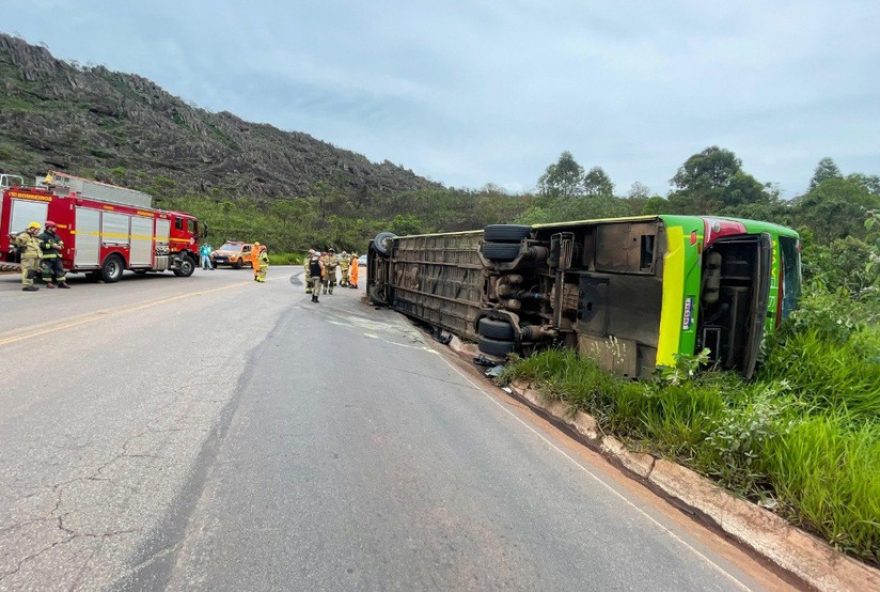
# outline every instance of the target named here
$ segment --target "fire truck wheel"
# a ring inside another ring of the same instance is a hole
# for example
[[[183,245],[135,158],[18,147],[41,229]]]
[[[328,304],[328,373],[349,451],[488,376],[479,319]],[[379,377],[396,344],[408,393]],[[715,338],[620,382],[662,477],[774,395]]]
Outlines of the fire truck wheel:
[[[484,240],[488,242],[518,242],[524,238],[528,237],[531,232],[531,227],[527,225],[507,224],[491,224],[484,227]]]
[[[478,347],[480,351],[486,354],[503,358],[508,354],[516,352],[516,343],[509,341],[504,341],[486,338],[487,337],[479,337]]]
[[[107,257],[104,262],[100,271],[102,280],[107,283],[113,283],[119,281],[123,275],[124,267],[124,262],[120,256],[116,254],[114,254]]]
[[[512,341],[516,338],[513,326],[507,321],[502,321],[485,318],[480,318],[478,325],[478,329],[479,335],[487,338],[508,341]]]
[[[179,265],[178,269],[174,270],[174,274],[179,277],[190,277],[193,273],[195,269],[195,265],[193,259],[187,255],[182,255],[180,259]]]

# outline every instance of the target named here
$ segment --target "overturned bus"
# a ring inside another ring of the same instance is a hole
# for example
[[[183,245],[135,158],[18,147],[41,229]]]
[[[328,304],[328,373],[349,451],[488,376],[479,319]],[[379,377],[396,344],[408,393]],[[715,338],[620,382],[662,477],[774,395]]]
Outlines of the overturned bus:
[[[755,370],[764,336],[775,330],[796,305],[801,283],[799,236],[794,230],[770,223],[739,219],[696,216],[661,215],[534,225],[495,224],[480,231],[404,236],[381,233],[372,241],[368,255],[368,296],[374,303],[387,305],[413,318],[478,343],[481,353],[499,359],[511,353],[526,355],[549,346],[570,346],[617,374],[632,377],[649,377],[657,365],[673,365],[677,354],[693,355],[707,347],[712,363],[750,377]]]

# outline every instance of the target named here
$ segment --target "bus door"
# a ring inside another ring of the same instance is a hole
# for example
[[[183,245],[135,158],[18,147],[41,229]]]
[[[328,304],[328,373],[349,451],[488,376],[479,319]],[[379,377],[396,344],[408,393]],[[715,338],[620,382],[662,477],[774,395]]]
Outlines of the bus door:
[[[707,348],[711,351],[709,359],[725,369],[735,369],[749,379],[753,374],[758,360],[768,308],[772,268],[772,240],[769,234],[763,233],[754,235],[742,235],[721,238],[713,242],[703,254],[702,267],[701,310],[698,334],[698,349]]]

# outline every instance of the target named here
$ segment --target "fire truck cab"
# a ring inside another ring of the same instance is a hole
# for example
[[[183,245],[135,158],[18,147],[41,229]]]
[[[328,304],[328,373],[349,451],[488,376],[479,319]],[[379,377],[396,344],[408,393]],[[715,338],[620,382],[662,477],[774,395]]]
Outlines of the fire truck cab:
[[[44,224],[49,219],[56,223],[58,236],[63,242],[62,263],[69,272],[82,272],[109,283],[119,281],[125,269],[141,273],[171,270],[176,276],[189,277],[195,270],[200,236],[204,236],[206,230],[194,216],[182,212],[158,210],[151,207],[151,197],[147,194],[58,173],[52,173],[45,179],[51,183],[29,187],[11,186],[3,188],[0,206],[0,261],[15,262],[19,259],[11,238],[24,230],[32,220]]]

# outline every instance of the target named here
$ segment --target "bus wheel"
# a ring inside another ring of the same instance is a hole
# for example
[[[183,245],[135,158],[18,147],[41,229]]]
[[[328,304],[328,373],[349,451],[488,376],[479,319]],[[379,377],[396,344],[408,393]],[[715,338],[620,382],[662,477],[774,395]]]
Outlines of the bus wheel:
[[[397,238],[396,234],[389,232],[380,232],[373,240],[373,246],[376,252],[384,256],[390,256],[391,252],[392,244],[393,239]]]
[[[124,262],[120,256],[114,253],[106,258],[100,270],[101,278],[105,283],[113,283],[119,281],[123,275],[124,267]]]
[[[189,277],[193,274],[195,267],[193,260],[187,255],[182,255],[178,265],[178,269],[174,270],[173,272],[176,276],[181,277]]]
[[[492,224],[486,226],[484,230],[484,240],[488,242],[520,242],[523,238],[527,238],[531,232],[531,227],[527,225],[507,224]]]
[[[516,349],[516,344],[511,341],[504,341],[486,338],[481,336],[479,339],[478,347],[480,352],[490,355],[504,358],[511,353],[515,353]]]
[[[513,327],[509,322],[490,319],[484,317],[479,320],[478,327],[479,335],[487,338],[508,341],[513,341],[515,338],[515,333]]]
[[[481,252],[486,259],[499,262],[510,262],[516,259],[520,251],[520,243],[503,243],[485,242],[481,248]]]

